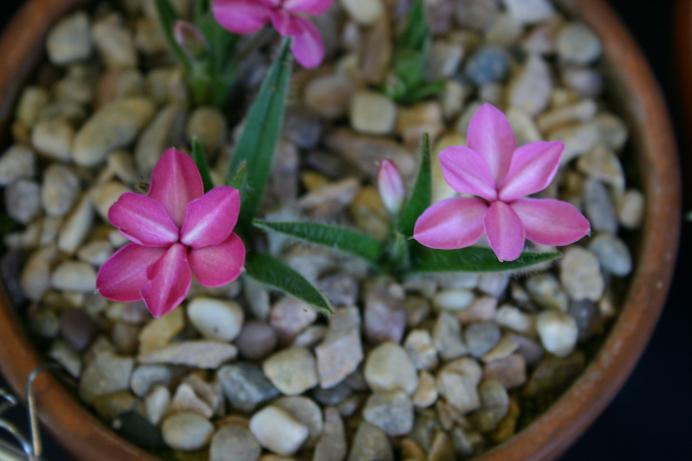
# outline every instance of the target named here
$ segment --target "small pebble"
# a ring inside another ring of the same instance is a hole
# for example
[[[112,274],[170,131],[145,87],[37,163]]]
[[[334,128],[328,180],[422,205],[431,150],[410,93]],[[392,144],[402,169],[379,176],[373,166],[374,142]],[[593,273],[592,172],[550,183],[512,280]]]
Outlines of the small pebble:
[[[417,378],[416,369],[403,348],[392,342],[385,342],[372,350],[367,358],[365,365],[365,378],[368,384],[373,390],[386,391],[402,390],[411,395],[415,390],[417,386]]]
[[[59,65],[63,65],[88,58],[91,52],[92,46],[89,19],[85,13],[81,11],[62,18],[49,32],[46,41],[46,48],[49,58],[53,64]]]
[[[503,2],[510,13],[512,15],[520,22],[526,24],[533,24],[542,22],[552,17],[555,13],[552,3],[548,0],[503,0]]]
[[[19,179],[26,178],[31,178],[34,174],[35,170],[36,156],[30,148],[19,144],[15,144],[10,147],[4,152],[0,158],[0,186],[6,186]]]
[[[504,79],[509,68],[509,57],[504,48],[494,45],[485,45],[477,50],[466,63],[465,73],[476,85],[481,86],[489,83],[498,82]]]
[[[400,436],[408,434],[412,430],[414,417],[413,405],[408,395],[404,391],[396,390],[398,391],[380,392],[376,392],[369,397],[365,404],[363,411],[363,418],[368,422],[378,427],[391,436]]]
[[[8,216],[19,223],[26,224],[30,222],[40,212],[41,202],[41,190],[39,185],[34,181],[23,179],[19,179],[8,186],[5,190],[5,208]]]
[[[69,161],[71,157],[71,151],[73,139],[75,135],[74,130],[64,119],[50,119],[39,121],[33,128],[31,138],[33,147],[40,153],[50,158],[65,161]]]
[[[59,290],[81,292],[90,292],[96,290],[96,273],[92,266],[82,262],[70,261],[66,261],[57,266],[52,273],[51,282],[52,287]]]
[[[47,214],[51,216],[63,216],[71,209],[79,194],[79,178],[68,168],[58,164],[53,164],[45,170],[43,178],[43,185],[41,193],[43,207]]]
[[[593,238],[589,244],[589,249],[595,254],[604,270],[616,276],[626,276],[632,271],[632,259],[629,250],[623,241],[610,234],[602,233]]]
[[[281,351],[274,354],[264,361],[263,366],[264,373],[274,385],[278,389],[285,395],[297,395],[317,385],[319,381],[314,355],[308,349],[297,347],[293,347]]]
[[[224,366],[218,370],[217,375],[226,397],[232,408],[245,412],[252,411],[257,405],[274,398],[279,395],[279,392],[267,378],[260,367],[254,363],[240,362],[233,364]]]
[[[567,314],[553,311],[544,311],[538,315],[536,325],[537,332],[545,349],[551,353],[559,357],[565,357],[571,353],[575,348],[578,336],[578,329],[575,320]]]
[[[351,126],[357,131],[362,133],[383,135],[389,133],[394,129],[394,125],[396,121],[397,110],[396,106],[389,98],[378,93],[367,91],[360,91],[354,95],[351,105],[350,114]]]
[[[394,461],[394,456],[393,451],[387,436],[381,429],[366,422],[361,422],[356,432],[352,443],[348,461]]]
[[[419,374],[418,386],[412,398],[413,403],[416,408],[426,408],[431,406],[438,400],[438,392],[435,379],[429,372],[424,371]]]
[[[451,289],[438,292],[433,299],[434,306],[438,309],[450,311],[461,311],[469,307],[474,300],[474,296],[472,292],[468,290],[459,289],[453,290]]]
[[[341,0],[342,7],[346,10],[350,17],[358,23],[364,25],[369,25],[376,21],[379,16],[383,14],[384,8],[381,0]]]
[[[310,430],[283,410],[274,406],[268,406],[254,415],[250,421],[250,429],[253,434],[261,445],[271,451],[280,455],[289,456],[297,452],[302,445],[307,440]]]
[[[276,333],[272,327],[262,321],[256,320],[251,320],[244,323],[239,335],[236,339],[236,344],[239,349],[240,355],[248,359],[260,360],[266,357],[273,352],[278,342]]]
[[[411,331],[403,345],[417,370],[429,370],[435,368],[438,362],[437,352],[433,344],[432,338],[429,332],[425,330],[416,329]]]
[[[443,312],[439,316],[433,328],[433,342],[441,358],[448,360],[457,358],[465,355],[468,351],[461,335],[461,328],[457,319],[450,314]]]
[[[475,360],[468,358],[461,358],[448,363],[438,372],[437,379],[437,385],[439,393],[454,407],[463,414],[480,408],[480,399],[477,388],[482,376],[482,372],[481,368]]]
[[[489,322],[482,322],[469,325],[464,332],[464,337],[470,354],[478,359],[491,350],[499,341],[501,337],[501,332],[499,328],[495,323]]]
[[[587,250],[577,247],[573,247],[568,249],[560,262],[560,279],[570,297],[574,300],[581,300],[583,299],[595,301],[599,300],[605,288],[605,282],[601,274],[598,260],[595,254]]]
[[[642,193],[636,190],[627,190],[617,203],[617,210],[618,218],[623,227],[630,229],[634,229],[639,228],[642,224],[644,213],[645,203],[645,199]]]
[[[168,410],[171,398],[169,390],[165,387],[157,384],[146,397],[144,401],[145,413],[147,418],[152,424],[157,425],[159,424]]]
[[[347,452],[346,437],[343,421],[337,410],[333,408],[325,408],[325,415],[324,430],[315,448],[313,456],[313,461],[343,461],[346,457]]]
[[[205,418],[197,413],[187,412],[181,412],[168,417],[162,422],[162,434],[167,445],[177,450],[186,451],[192,451],[200,449],[207,445],[213,433],[213,425]]]
[[[234,424],[222,425],[214,435],[211,441],[209,456],[210,461],[257,461],[261,453],[261,447],[250,430],[244,427]]]
[[[593,31],[584,24],[576,22],[572,22],[562,27],[557,37],[557,50],[560,57],[565,61],[577,64],[588,64],[594,61],[600,57],[602,50],[600,41]]]
[[[193,299],[188,303],[187,313],[191,323],[205,338],[223,341],[231,341],[239,334],[243,321],[244,315],[240,306],[233,302],[206,297],[198,297]]]

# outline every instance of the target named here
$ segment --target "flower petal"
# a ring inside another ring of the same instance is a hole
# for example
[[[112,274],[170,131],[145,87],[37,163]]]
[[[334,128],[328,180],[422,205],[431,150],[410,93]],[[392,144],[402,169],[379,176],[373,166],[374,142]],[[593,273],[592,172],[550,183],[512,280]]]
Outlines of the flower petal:
[[[523,251],[525,239],[525,231],[520,219],[510,206],[503,202],[499,201],[495,201],[490,206],[485,216],[485,230],[490,246],[500,261],[512,261],[517,259]]]
[[[204,194],[204,188],[200,173],[191,157],[181,151],[171,148],[166,151],[157,163],[153,171],[148,196],[163,204],[176,225],[181,226],[188,203]]]
[[[243,242],[237,234],[232,234],[227,240],[218,245],[202,248],[192,250],[189,255],[189,259],[190,265],[199,283],[207,287],[214,287],[224,285],[231,282],[237,278],[243,270],[245,259],[246,250]]]
[[[151,314],[157,318],[166,314],[182,303],[189,291],[192,279],[190,267],[188,261],[186,248],[180,244],[173,244],[147,271],[148,280],[141,289],[141,296]]]
[[[386,209],[392,214],[397,214],[400,210],[406,197],[406,190],[399,170],[395,163],[390,160],[386,159],[381,161],[377,175],[377,185],[379,194]]]
[[[469,124],[467,134],[468,146],[483,156],[488,164],[489,169],[497,184],[501,183],[510,165],[512,155],[515,149],[515,138],[511,126],[503,113],[491,104],[485,103],[476,110]]]
[[[315,68],[322,62],[325,53],[324,46],[321,35],[318,29],[310,22],[301,18],[295,19],[301,30],[293,36],[292,45],[292,52],[297,61],[305,68]]]
[[[558,169],[564,145],[560,142],[549,142],[541,141],[527,144],[520,147],[514,152],[509,170],[499,190],[499,196],[502,201],[509,202],[541,191],[550,185]]]
[[[141,289],[147,281],[147,268],[154,263],[167,251],[162,248],[153,248],[143,247],[132,243],[124,246],[116,252],[103,264],[98,273],[96,283],[98,292],[104,297],[111,300],[121,302],[132,302],[141,299]]]
[[[476,195],[490,201],[495,200],[496,196],[495,182],[486,162],[480,154],[470,148],[463,146],[452,146],[441,151],[439,155],[440,162],[445,180],[452,188],[461,193]]]
[[[447,250],[463,248],[475,244],[483,234],[483,220],[488,206],[481,200],[476,198],[452,198],[435,203],[418,218],[414,228],[414,239],[423,245],[430,248]]]
[[[300,25],[296,16],[295,16],[288,11],[283,9],[279,9],[271,12],[271,21],[274,28],[283,36],[294,36],[302,32]]]
[[[108,218],[111,224],[130,240],[142,246],[155,247],[168,246],[178,240],[178,228],[168,214],[163,204],[149,197],[126,191],[111,207],[108,213]]]
[[[555,246],[561,246],[574,243],[590,233],[590,223],[574,206],[566,202],[553,199],[523,199],[514,202],[511,206],[521,220],[528,239],[539,244]]]
[[[333,2],[333,0],[284,0],[283,8],[293,13],[302,13],[315,16],[316,15],[320,15],[324,13],[329,9]]]
[[[192,247],[199,248],[219,244],[228,238],[236,225],[240,209],[240,194],[237,190],[229,186],[219,186],[213,188],[203,196],[189,203],[186,209],[184,221],[181,232],[181,243]]]
[[[217,22],[224,28],[232,32],[239,34],[250,34],[258,31],[269,21],[271,10],[263,2],[254,0],[214,0],[212,6],[213,15]]]

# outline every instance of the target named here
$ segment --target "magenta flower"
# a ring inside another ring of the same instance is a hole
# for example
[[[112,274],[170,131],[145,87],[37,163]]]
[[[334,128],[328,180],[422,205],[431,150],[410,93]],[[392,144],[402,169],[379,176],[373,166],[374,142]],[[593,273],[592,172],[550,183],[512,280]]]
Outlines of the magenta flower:
[[[306,68],[314,68],[322,62],[324,55],[324,46],[319,31],[305,16],[322,15],[331,5],[334,0],[214,0],[212,5],[214,17],[221,26],[234,33],[243,35],[257,32],[270,22],[281,35],[292,37],[292,52],[298,62]]]
[[[380,164],[377,176],[377,183],[379,194],[385,207],[390,214],[396,214],[400,211],[404,201],[406,192],[402,177],[398,168],[392,161],[385,159]]]
[[[477,110],[469,124],[467,135],[468,146],[455,146],[444,149],[439,155],[445,181],[459,193],[477,196],[473,198],[452,198],[435,203],[420,216],[415,225],[414,238],[427,247],[446,250],[464,248],[474,244],[485,234],[490,246],[500,261],[511,261],[517,259],[523,251],[525,239],[542,245],[558,246],[570,244],[590,233],[590,223],[573,205],[559,200],[526,198],[530,195],[544,190],[552,181],[558,169],[564,145],[559,142],[534,142],[516,148],[515,138],[508,120],[496,107],[486,103]]]
[[[244,243],[233,231],[237,221],[240,207],[239,191],[229,186],[215,187],[205,194],[200,174],[193,160],[183,152],[170,148],[162,156],[153,171],[149,191],[146,196],[129,192],[123,194],[109,210],[108,217],[112,225],[131,241],[111,256],[101,268],[97,277],[97,288],[101,295],[114,301],[127,302],[143,300],[153,317],[160,317],[170,312],[184,300],[190,289],[193,272],[200,284],[209,287],[224,285],[236,279],[243,270],[245,251]]]

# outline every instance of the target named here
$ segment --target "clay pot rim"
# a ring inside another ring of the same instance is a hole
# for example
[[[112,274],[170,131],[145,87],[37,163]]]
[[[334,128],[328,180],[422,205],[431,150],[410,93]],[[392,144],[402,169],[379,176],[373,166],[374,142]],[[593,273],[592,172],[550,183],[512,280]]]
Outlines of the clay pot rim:
[[[604,0],[574,0],[581,16],[600,35],[608,62],[629,97],[630,126],[638,127],[638,159],[647,205],[638,261],[621,313],[604,344],[586,370],[558,401],[521,432],[478,458],[484,461],[547,461],[557,457],[593,422],[621,387],[640,356],[655,326],[663,306],[674,268],[680,228],[680,179],[676,147],[668,114],[658,85],[646,61],[629,33]],[[155,460],[153,456],[124,440],[93,416],[55,378],[45,375],[37,381],[35,389],[42,421],[70,452],[80,459],[128,459]],[[0,124],[7,128],[18,89],[40,55],[40,45],[51,22],[79,2],[75,0],[28,0],[0,37],[0,55],[6,60],[5,72],[0,74]],[[0,293],[0,336],[4,343],[0,351],[0,369],[16,392],[23,396],[26,377],[40,362],[4,293]]]

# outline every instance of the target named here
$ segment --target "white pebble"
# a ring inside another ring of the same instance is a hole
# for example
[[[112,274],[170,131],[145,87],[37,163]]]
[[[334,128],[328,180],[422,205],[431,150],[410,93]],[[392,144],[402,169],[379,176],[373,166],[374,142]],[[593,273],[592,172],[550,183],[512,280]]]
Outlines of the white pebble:
[[[207,297],[198,297],[191,300],[188,306],[187,314],[191,322],[194,326],[205,338],[214,339],[222,341],[232,341],[239,333],[243,323],[244,315],[242,310],[236,303]]]
[[[307,427],[296,420],[283,410],[273,406],[268,406],[254,415],[250,421],[250,430],[263,447],[277,454],[285,456],[289,456],[297,452],[309,435],[309,431]]]
[[[564,313],[555,311],[545,311],[538,315],[536,326],[541,341],[546,350],[559,357],[564,357],[570,354],[574,349],[576,345],[578,334],[578,330],[576,322],[572,317]]]

